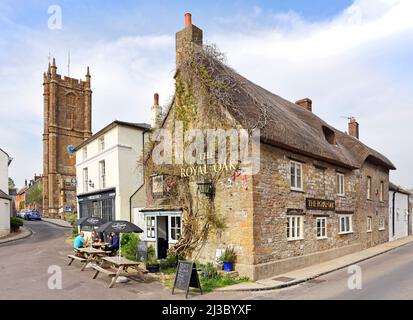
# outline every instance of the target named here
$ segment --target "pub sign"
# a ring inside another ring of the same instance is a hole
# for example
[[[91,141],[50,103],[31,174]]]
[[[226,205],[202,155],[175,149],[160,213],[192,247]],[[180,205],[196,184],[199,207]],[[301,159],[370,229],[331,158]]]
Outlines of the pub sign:
[[[334,211],[335,209],[335,202],[334,200],[330,200],[311,198],[306,198],[306,209],[313,210],[323,210]]]

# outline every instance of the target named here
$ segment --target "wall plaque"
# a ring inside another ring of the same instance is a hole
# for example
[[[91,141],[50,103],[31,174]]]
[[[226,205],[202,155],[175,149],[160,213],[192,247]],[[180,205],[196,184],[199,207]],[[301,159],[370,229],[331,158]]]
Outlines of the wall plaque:
[[[333,200],[318,199],[312,198],[307,198],[306,201],[306,209],[313,210],[323,210],[334,211],[335,209],[335,201]]]

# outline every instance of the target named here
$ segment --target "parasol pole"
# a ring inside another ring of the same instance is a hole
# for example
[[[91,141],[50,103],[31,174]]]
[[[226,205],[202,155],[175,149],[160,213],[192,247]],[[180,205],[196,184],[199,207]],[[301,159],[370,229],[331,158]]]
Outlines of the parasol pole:
[[[121,257],[121,237],[122,233],[120,231],[119,236],[119,261]]]

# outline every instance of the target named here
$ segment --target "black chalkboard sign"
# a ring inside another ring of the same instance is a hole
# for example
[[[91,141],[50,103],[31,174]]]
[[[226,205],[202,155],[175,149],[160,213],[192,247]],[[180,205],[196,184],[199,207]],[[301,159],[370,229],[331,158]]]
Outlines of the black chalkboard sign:
[[[174,284],[172,291],[172,294],[174,294],[175,288],[180,289],[186,291],[186,299],[189,291],[189,287],[198,288],[202,295],[202,289],[200,283],[198,274],[196,268],[196,264],[192,261],[178,261],[178,264]]]
[[[139,241],[138,245],[137,246],[137,251],[136,253],[138,261],[146,261],[147,259],[147,252],[148,250],[147,245],[145,241]]]

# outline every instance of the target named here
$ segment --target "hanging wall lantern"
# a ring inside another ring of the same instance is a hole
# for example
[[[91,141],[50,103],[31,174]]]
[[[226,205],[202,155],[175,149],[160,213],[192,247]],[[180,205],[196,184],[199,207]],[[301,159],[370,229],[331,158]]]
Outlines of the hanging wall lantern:
[[[197,182],[198,187],[198,191],[202,194],[203,194],[209,197],[210,198],[212,198],[214,192],[212,183],[211,181],[206,179],[202,179],[202,180]]]

